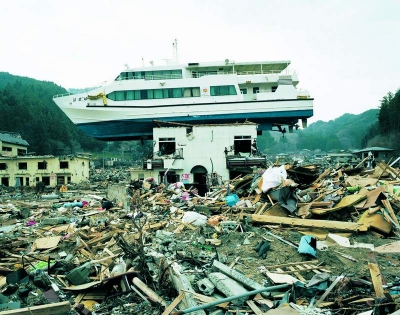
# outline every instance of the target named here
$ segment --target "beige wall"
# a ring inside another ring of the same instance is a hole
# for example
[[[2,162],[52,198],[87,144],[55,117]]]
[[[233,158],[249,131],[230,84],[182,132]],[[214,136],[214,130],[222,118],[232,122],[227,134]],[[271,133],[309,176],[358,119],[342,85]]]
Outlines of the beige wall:
[[[89,165],[90,159],[85,157],[68,157],[62,158],[51,156],[42,156],[30,157],[24,156],[26,157],[4,158],[0,158],[0,184],[5,185],[8,180],[8,186],[15,187],[18,181],[23,186],[35,186],[37,181],[43,181],[47,185],[54,187],[58,184],[78,183],[89,179]],[[4,162],[7,169],[3,170]],[[47,165],[43,165],[45,161]]]
[[[4,156],[13,157],[18,155],[18,149],[22,150],[25,152],[27,152],[27,148],[26,146],[18,145],[0,141],[0,152],[2,156]],[[11,151],[5,150],[5,148],[11,148]]]

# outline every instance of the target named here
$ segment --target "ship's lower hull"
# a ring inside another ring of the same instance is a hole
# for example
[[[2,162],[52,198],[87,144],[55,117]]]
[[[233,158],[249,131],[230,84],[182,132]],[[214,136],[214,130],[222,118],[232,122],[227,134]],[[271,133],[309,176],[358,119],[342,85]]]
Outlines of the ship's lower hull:
[[[158,126],[160,122],[173,123],[190,124],[194,125],[199,124],[215,124],[238,123],[242,123],[246,121],[257,123],[260,131],[270,130],[274,124],[293,125],[297,123],[299,119],[306,119],[313,116],[313,109],[307,109],[305,110],[277,111],[269,112],[264,112],[232,114],[214,114],[197,116],[187,115],[188,116],[159,117],[155,116],[151,118],[125,119],[118,120],[100,121],[76,124],[84,133],[97,139],[106,141],[121,140],[148,139],[152,139],[153,128]]]

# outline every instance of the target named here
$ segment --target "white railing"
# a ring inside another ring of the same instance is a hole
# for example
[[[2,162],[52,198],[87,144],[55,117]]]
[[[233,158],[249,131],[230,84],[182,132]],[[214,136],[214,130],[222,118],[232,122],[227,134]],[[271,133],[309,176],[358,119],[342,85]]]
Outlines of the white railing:
[[[74,93],[66,93],[62,94],[58,94],[53,96],[53,98],[64,97],[65,96],[74,95]]]
[[[203,76],[210,75],[230,75],[234,74],[239,75],[254,75],[265,74],[263,75],[270,74],[283,74],[282,71],[272,70],[268,71],[244,71],[236,72],[238,71],[228,72],[220,71],[200,72],[201,73],[192,72],[192,77],[195,78],[199,78]],[[292,73],[286,73],[283,75],[291,75],[295,72],[293,70]]]
[[[181,74],[166,74],[164,75],[154,75],[136,76],[129,76],[125,78],[120,78],[122,77],[117,78],[116,81],[135,80],[164,80],[177,79],[181,79],[183,78]]]

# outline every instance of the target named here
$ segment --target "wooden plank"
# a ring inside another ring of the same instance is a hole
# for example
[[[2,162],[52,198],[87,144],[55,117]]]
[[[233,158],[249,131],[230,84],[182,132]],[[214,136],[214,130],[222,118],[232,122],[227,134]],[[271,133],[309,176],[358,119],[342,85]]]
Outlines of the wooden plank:
[[[294,273],[297,277],[298,278],[302,281],[307,282],[307,280],[299,273],[297,269],[292,266],[288,266],[288,270],[289,269],[294,272]]]
[[[389,200],[385,199],[387,200],[382,200],[383,205],[385,206],[389,213],[391,217],[397,226],[399,226],[399,222],[394,212]]]
[[[275,273],[282,274],[294,274],[295,272],[302,271],[307,272],[312,271],[316,268],[314,268],[310,266],[309,267],[295,266],[299,269],[295,269],[294,267],[289,267],[294,269],[287,270],[283,270],[279,268],[276,269]]]
[[[253,302],[255,301],[247,300],[246,302],[247,304],[256,315],[261,315],[265,313]]]
[[[330,230],[357,231],[367,231],[369,227],[359,223],[357,223],[338,221],[322,220],[302,219],[293,218],[262,215],[252,215],[244,214],[244,216],[248,216],[251,218],[251,222],[260,223],[279,224],[292,226],[296,226],[316,228],[324,228]]]
[[[71,305],[69,301],[63,301],[65,302],[61,302],[48,304],[37,306],[35,306],[13,310],[4,311],[0,312],[0,315],[54,315],[63,313],[68,312],[71,310]]]
[[[385,297],[383,288],[382,283],[382,277],[380,269],[374,254],[373,252],[369,254],[369,258],[368,267],[370,271],[372,281],[373,285],[376,295],[376,297],[380,298]]]
[[[312,271],[316,274],[321,274],[322,272],[318,270],[318,267],[307,264],[302,264],[307,268],[311,268]],[[316,269],[313,269],[314,268]]]
[[[85,295],[85,293],[81,293],[79,294],[78,294],[74,301],[76,303],[74,304],[79,304],[81,302]]]
[[[310,209],[311,214],[322,215],[328,213],[334,212],[351,206],[354,205],[367,198],[367,196],[363,194],[355,194],[351,195],[348,195],[342,198],[339,203],[332,208],[325,209],[325,208]]]
[[[298,262],[290,263],[275,265],[270,265],[265,267],[265,268],[270,269],[283,267],[290,266],[295,266],[300,264],[309,263],[318,263],[318,260],[312,260],[310,261]]]
[[[184,292],[181,292],[174,300],[164,311],[161,315],[169,315],[182,300],[184,297]]]
[[[341,275],[340,276],[336,278],[333,282],[328,288],[325,292],[316,303],[315,306],[318,307],[325,299],[336,285],[339,281],[343,279],[344,277],[345,276]]]

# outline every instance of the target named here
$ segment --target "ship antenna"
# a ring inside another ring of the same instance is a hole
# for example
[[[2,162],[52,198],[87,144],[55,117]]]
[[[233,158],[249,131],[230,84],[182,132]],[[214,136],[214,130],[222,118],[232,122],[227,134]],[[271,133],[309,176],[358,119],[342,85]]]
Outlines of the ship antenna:
[[[172,45],[173,45],[173,57],[175,61],[178,61],[178,48],[177,39],[175,39],[175,40]]]

